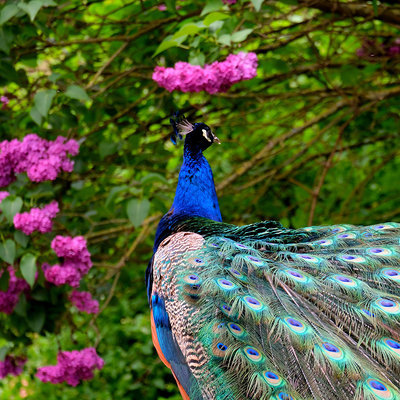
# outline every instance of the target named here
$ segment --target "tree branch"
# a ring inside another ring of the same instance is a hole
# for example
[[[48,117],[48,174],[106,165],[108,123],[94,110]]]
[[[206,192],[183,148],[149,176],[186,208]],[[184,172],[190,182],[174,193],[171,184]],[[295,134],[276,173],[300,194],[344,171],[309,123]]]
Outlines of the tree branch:
[[[309,7],[317,9],[324,12],[338,14],[344,17],[358,17],[371,18],[394,24],[400,25],[400,9],[392,7],[389,8],[380,4],[375,15],[372,5],[360,3],[347,3],[336,0],[299,0],[299,4]]]

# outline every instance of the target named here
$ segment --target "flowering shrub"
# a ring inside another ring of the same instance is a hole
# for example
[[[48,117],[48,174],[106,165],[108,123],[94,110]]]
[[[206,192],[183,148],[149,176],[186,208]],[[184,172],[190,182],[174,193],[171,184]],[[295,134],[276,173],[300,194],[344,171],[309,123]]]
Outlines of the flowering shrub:
[[[54,200],[41,207],[33,207],[29,211],[20,213],[25,200],[14,193],[24,192],[24,187],[18,182],[6,191],[0,191],[1,221],[10,227],[2,230],[3,239],[0,243],[0,259],[8,265],[5,269],[0,263],[0,311],[3,315],[0,327],[0,343],[7,344],[0,349],[4,359],[0,361],[0,378],[21,373],[27,358],[8,354],[10,348],[15,348],[18,355],[25,348],[29,330],[40,334],[43,328],[49,331],[54,328],[65,311],[65,303],[69,300],[81,311],[88,313],[99,313],[99,303],[91,297],[89,292],[74,291],[67,296],[64,289],[55,287],[66,284],[77,288],[83,276],[87,274],[92,264],[86,241],[82,236],[73,237],[57,235],[51,242],[51,247],[62,262],[58,265],[43,264],[43,271],[37,271],[37,258],[43,256],[48,259],[46,237],[37,236],[28,238],[33,232],[48,233],[53,230],[53,220],[60,211],[58,202]],[[56,179],[61,171],[71,172],[74,164],[67,156],[78,154],[79,146],[77,142],[60,136],[53,141],[43,139],[35,134],[29,134],[21,141],[16,139],[0,141],[0,186],[7,186],[16,180],[16,174],[26,172],[29,180],[33,182],[40,182]],[[82,380],[90,379],[93,375],[93,369],[102,368],[103,362],[93,347],[81,351],[59,352],[58,365],[40,368],[37,376],[45,382],[59,383],[65,381],[74,387]],[[1,103],[7,104],[2,96]],[[30,189],[29,194],[36,193]],[[54,284],[50,286],[45,280]],[[27,201],[32,202],[30,196]]]
[[[55,200],[41,209],[39,208],[33,208],[28,212],[21,213],[17,213],[14,217],[14,225],[16,229],[23,231],[26,235],[30,235],[35,231],[42,233],[50,232],[52,229],[52,219],[54,219],[59,211],[58,203]]]
[[[87,292],[81,292],[74,290],[69,294],[69,299],[74,306],[80,311],[85,312],[89,314],[97,314],[99,311],[99,304],[97,300],[93,299],[91,293]]]
[[[50,245],[58,257],[62,257],[64,260],[62,264],[51,266],[46,263],[42,266],[46,280],[58,286],[60,285],[67,284],[73,287],[78,287],[81,278],[88,273],[92,265],[89,252],[86,246],[86,241],[82,236],[74,237],[75,238],[69,237],[56,236]]]
[[[74,139],[68,140],[60,136],[54,141],[48,141],[39,137],[35,134],[30,134],[25,136],[22,142],[16,139],[7,142],[7,140],[0,142],[0,171],[2,172],[0,176],[0,187],[3,187],[13,182],[17,173],[27,172],[28,178],[34,182],[41,182],[47,180],[54,180],[61,171],[71,172],[73,168],[73,162],[68,158],[68,154],[73,155],[77,155],[79,148],[79,144]]]
[[[237,54],[230,54],[224,62],[215,62],[210,65],[206,65],[203,67],[183,62],[179,62],[175,64],[174,68],[168,68],[157,66],[154,71],[152,79],[160,86],[171,92],[175,90],[186,92],[196,92],[205,91],[211,94],[227,91],[232,85],[243,80],[248,80],[257,76],[257,55],[251,52],[249,53],[240,52]]]
[[[38,369],[37,377],[43,382],[60,383],[65,382],[70,385],[75,386],[79,384],[81,380],[88,380],[93,378],[93,369],[103,369],[104,362],[97,354],[95,348],[91,347],[92,348],[86,348],[80,351],[75,350],[73,351],[61,351],[57,356],[58,365],[42,367]]]

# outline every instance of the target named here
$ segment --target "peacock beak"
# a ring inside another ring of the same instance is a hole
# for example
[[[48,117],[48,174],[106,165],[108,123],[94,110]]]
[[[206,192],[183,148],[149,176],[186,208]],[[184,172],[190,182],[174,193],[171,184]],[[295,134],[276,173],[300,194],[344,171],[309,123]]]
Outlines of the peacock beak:
[[[219,144],[221,144],[221,142],[218,137],[213,134],[213,144],[215,142]]]

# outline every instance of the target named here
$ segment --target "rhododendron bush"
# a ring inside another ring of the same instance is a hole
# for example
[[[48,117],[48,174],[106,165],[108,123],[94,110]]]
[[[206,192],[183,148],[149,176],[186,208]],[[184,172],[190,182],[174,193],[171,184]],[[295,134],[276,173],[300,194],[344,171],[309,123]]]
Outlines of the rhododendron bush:
[[[144,281],[145,270],[151,255],[157,221],[171,206],[182,156],[182,146],[171,144],[169,117],[180,109],[191,122],[207,122],[223,143],[206,151],[211,164],[224,221],[241,225],[264,219],[279,220],[287,227],[342,223],[367,225],[388,220],[399,221],[400,116],[400,3],[395,1],[279,0],[69,0],[0,0],[0,399],[12,399],[181,400],[171,373],[159,361],[152,343],[147,297]]]

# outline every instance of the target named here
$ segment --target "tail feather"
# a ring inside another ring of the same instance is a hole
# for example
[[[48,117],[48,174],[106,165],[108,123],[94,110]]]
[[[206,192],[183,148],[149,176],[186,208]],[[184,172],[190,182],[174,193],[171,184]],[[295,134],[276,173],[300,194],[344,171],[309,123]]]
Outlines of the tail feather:
[[[180,232],[170,237],[167,245],[157,252],[155,266],[167,260],[173,267],[167,273],[176,275],[175,300],[190,307],[191,313],[187,319],[185,328],[200,346],[206,361],[195,374],[204,398],[217,398],[221,400],[242,399],[400,399],[400,224],[387,223],[364,227],[338,225],[327,227],[308,227],[296,232],[291,243],[284,228],[276,227],[272,239],[263,235],[263,227],[246,228],[241,241],[235,233],[219,234],[214,226],[212,236],[204,238],[196,234],[189,234],[196,243],[196,250],[189,246],[177,254],[174,248],[183,246]],[[163,277],[168,283],[169,275]]]

